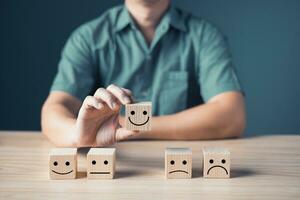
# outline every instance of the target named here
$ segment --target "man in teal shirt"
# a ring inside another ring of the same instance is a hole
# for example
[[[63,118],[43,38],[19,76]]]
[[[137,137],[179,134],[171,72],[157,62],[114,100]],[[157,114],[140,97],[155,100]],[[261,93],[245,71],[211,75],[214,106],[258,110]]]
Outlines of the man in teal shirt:
[[[81,26],[72,33],[63,50],[57,74],[52,85],[50,94],[43,107],[42,114],[42,129],[49,139],[59,146],[104,146],[129,137],[159,139],[213,139],[239,136],[243,132],[245,125],[245,115],[244,100],[238,79],[233,67],[232,60],[225,40],[220,31],[208,22],[178,9],[171,5],[169,0],[125,0],[125,5],[120,6],[110,9],[101,16]],[[139,101],[151,101],[153,105],[153,113],[152,130],[148,132],[134,132],[123,129],[124,120],[120,112],[121,106],[134,100]]]

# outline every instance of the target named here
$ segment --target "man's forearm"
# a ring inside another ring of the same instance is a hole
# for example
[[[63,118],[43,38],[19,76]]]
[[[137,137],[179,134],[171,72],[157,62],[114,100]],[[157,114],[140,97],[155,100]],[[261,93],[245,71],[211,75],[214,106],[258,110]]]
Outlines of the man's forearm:
[[[65,106],[61,104],[52,104],[50,103],[46,105],[45,104],[42,110],[42,130],[44,134],[48,137],[51,142],[58,146],[65,146],[63,147],[71,146],[69,147],[74,146],[74,142],[70,136],[72,132],[74,130],[76,119],[76,115]]]
[[[149,132],[142,132],[140,138],[165,139],[189,140],[212,139],[217,139],[233,137],[238,137],[243,131],[245,127],[245,113],[244,109],[243,100],[234,100],[230,106],[219,102],[212,102],[202,105],[197,106],[178,113],[176,114],[158,117],[153,117],[152,122],[152,130]]]

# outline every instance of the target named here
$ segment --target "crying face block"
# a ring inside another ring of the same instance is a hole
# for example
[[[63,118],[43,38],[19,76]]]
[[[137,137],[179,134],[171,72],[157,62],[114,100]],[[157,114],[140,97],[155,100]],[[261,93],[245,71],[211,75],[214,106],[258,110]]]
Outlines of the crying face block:
[[[165,175],[167,179],[188,179],[192,177],[192,151],[188,148],[167,148],[165,152]]]
[[[116,152],[115,148],[91,148],[88,153],[87,156],[87,177],[90,179],[111,179],[114,177],[115,169],[115,152]]]
[[[49,171],[50,179],[72,179],[76,178],[77,168],[77,149],[75,148],[56,148],[51,150],[50,154],[49,163]]]
[[[127,130],[132,130],[147,131],[151,130],[151,124],[152,110],[152,106],[151,102],[142,102],[140,103],[130,104],[126,104],[125,107],[125,122],[126,120],[125,126]]]
[[[230,176],[230,151],[224,148],[208,147],[210,148],[204,148],[203,151],[203,177],[206,178],[229,178]]]

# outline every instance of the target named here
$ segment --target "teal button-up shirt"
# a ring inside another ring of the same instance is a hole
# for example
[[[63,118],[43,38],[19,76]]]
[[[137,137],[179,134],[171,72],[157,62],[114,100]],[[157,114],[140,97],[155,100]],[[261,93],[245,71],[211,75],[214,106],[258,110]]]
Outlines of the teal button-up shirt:
[[[227,91],[242,91],[232,63],[231,57],[225,40],[221,33],[212,25],[206,21],[171,6],[165,14],[156,29],[154,38],[149,46],[125,6],[119,6],[109,10],[98,18],[81,26],[72,33],[63,50],[57,74],[50,91],[64,91],[82,100],[88,95],[93,93],[98,87],[106,87],[112,83],[132,90],[137,101],[152,101],[154,115],[164,115],[178,112],[207,101],[214,96]]]

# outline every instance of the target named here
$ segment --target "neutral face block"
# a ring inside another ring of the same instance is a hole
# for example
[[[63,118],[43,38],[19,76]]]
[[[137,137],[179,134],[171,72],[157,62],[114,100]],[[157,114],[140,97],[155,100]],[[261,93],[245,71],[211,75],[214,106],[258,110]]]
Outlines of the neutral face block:
[[[116,158],[116,152],[115,148],[91,148],[88,153],[87,156],[87,177],[90,179],[113,179],[115,172],[115,166],[116,162],[115,156]]]
[[[207,148],[203,148],[203,177],[206,178],[230,178],[230,153],[228,149],[222,148],[213,147],[209,147]]]
[[[126,104],[125,107],[125,128],[128,130],[132,130],[147,131],[151,130],[151,126],[152,108],[152,103],[150,102],[142,102],[140,103],[130,104]]]
[[[192,176],[192,153],[191,149],[187,148],[167,148],[165,151],[165,177],[168,179],[190,179]]]
[[[77,149],[75,148],[56,148],[51,150],[49,157],[49,173],[50,179],[57,179],[55,180],[62,179],[74,179],[76,178],[77,168]]]

